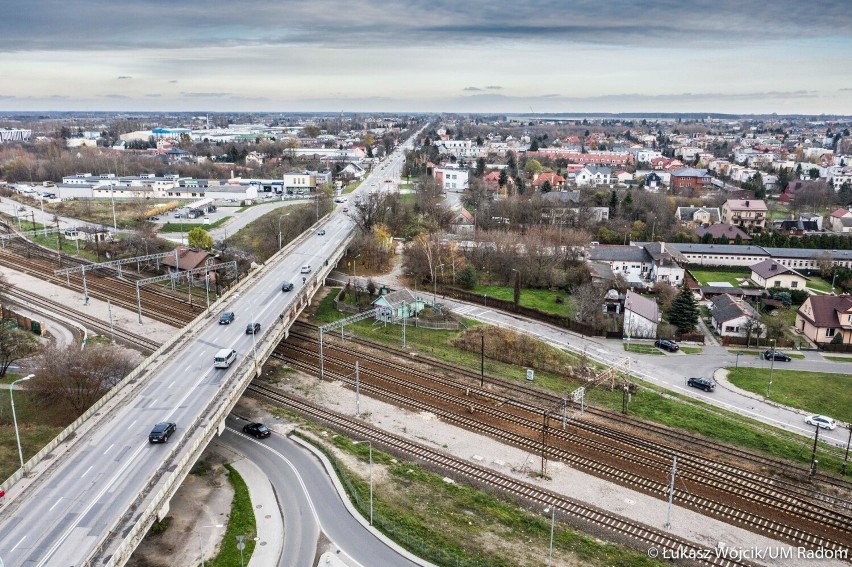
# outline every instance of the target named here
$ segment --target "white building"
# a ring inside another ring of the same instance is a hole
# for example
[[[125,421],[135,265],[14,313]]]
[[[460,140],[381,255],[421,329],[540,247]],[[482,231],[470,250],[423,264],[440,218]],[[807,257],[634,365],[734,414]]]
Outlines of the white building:
[[[584,166],[575,176],[575,181],[578,186],[601,185],[612,185],[612,169],[608,167],[590,166]]]
[[[661,319],[659,308],[655,300],[646,298],[631,290],[627,290],[624,307],[623,329],[623,333],[626,337],[635,338],[656,338],[658,325]]]
[[[443,167],[436,167],[433,174],[435,178],[439,183],[444,191],[463,192],[469,185],[469,174],[468,170],[457,167],[452,167],[447,166]]]
[[[756,321],[758,316],[754,308],[744,301],[727,294],[722,294],[711,300],[710,312],[712,325],[717,334],[721,336],[734,336],[743,337],[747,336],[751,327],[751,336],[755,336],[758,332],[755,328],[760,327],[760,335],[764,334],[765,327]]]

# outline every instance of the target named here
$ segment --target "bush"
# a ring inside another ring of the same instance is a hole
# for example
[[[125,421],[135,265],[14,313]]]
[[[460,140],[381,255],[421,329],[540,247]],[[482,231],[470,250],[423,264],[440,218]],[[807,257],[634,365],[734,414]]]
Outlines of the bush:
[[[471,265],[467,265],[457,276],[456,281],[460,288],[467,290],[473,290],[478,284],[478,279],[476,271]]]

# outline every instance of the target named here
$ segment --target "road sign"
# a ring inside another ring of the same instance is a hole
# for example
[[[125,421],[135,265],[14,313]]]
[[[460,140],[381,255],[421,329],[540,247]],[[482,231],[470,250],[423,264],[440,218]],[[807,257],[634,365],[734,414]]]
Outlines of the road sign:
[[[533,381],[534,379],[534,370],[532,369],[527,369],[526,379],[529,381]]]

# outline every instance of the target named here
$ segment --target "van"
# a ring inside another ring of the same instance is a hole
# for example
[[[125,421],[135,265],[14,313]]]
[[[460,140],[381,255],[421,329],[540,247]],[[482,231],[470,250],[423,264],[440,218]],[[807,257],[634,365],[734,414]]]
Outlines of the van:
[[[214,360],[214,368],[228,368],[235,359],[237,354],[235,350],[231,349],[220,349],[216,354]]]

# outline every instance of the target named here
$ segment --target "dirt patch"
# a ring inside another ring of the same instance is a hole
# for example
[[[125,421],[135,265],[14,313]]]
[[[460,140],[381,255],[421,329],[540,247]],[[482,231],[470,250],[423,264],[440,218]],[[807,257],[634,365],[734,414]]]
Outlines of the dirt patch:
[[[210,446],[185,480],[170,503],[169,526],[159,534],[149,532],[126,564],[129,567],[159,567],[192,566],[200,564],[199,545],[204,548],[204,557],[208,559],[216,555],[224,529],[198,529],[203,525],[227,524],[234,492],[227,478],[228,473],[223,465],[230,460],[214,445]]]

